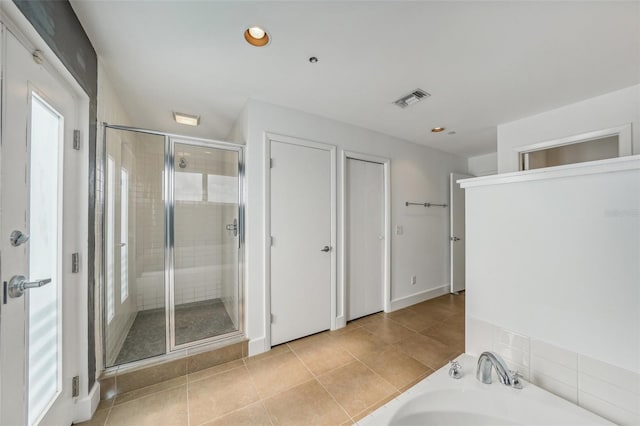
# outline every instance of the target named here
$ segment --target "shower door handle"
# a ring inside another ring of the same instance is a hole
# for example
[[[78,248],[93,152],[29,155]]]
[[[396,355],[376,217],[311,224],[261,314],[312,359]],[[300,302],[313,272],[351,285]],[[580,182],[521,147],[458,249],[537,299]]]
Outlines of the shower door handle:
[[[237,237],[238,233],[237,218],[236,220],[235,218],[232,224],[227,224],[226,226],[226,230],[231,231],[233,231],[233,235]]]

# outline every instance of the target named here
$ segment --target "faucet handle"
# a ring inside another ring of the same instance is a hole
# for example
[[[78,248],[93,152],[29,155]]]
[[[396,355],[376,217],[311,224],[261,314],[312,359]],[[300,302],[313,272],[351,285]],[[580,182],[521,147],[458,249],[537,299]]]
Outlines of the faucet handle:
[[[462,378],[461,365],[457,360],[451,360],[450,362],[451,368],[450,366],[449,373],[450,377],[455,378],[453,379],[458,379]]]
[[[511,386],[516,389],[522,389],[523,385],[520,379],[522,377],[520,373],[516,370],[517,371],[510,370],[510,376]]]

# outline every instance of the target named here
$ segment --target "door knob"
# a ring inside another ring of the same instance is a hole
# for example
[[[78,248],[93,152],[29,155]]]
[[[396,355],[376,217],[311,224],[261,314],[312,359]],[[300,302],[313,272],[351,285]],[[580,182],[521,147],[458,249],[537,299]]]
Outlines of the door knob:
[[[21,275],[16,275],[11,278],[9,285],[9,296],[13,298],[21,297],[24,293],[24,290],[41,287],[53,281],[49,278],[35,281],[31,282],[27,282],[25,277]]]
[[[331,248],[328,246],[324,246],[321,250],[321,252],[327,252],[331,251]]]
[[[22,232],[18,230],[14,230],[11,234],[10,237],[10,241],[12,246],[17,247],[25,243],[29,240],[29,235]]]

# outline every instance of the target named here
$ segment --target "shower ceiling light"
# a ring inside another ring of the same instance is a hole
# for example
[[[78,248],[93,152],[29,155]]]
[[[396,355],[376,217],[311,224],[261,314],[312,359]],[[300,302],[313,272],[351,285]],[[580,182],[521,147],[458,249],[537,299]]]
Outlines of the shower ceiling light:
[[[253,46],[260,47],[266,46],[270,41],[270,37],[268,33],[263,28],[256,26],[252,26],[245,30],[244,37],[247,42]]]
[[[177,112],[173,112],[173,115],[174,119],[177,123],[192,126],[197,126],[199,125],[200,117],[198,116],[191,115]]]

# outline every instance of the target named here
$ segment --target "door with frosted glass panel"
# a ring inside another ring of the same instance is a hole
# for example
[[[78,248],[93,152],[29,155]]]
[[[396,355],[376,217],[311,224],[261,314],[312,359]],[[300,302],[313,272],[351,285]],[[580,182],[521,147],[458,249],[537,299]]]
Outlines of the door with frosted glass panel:
[[[24,48],[10,32],[4,30],[3,57],[6,61],[3,73],[3,139],[2,148],[0,249],[2,253],[2,280],[4,288],[0,324],[0,369],[2,376],[0,387],[0,424],[72,424],[75,413],[72,390],[73,376],[80,376],[79,387],[86,387],[86,371],[80,371],[78,335],[81,273],[73,273],[71,267],[72,254],[87,246],[80,241],[82,210],[80,192],[82,187],[80,174],[82,159],[86,158],[86,147],[76,151],[72,148],[73,134],[79,107],[73,92],[63,84],[61,79],[33,61],[31,52]]]
[[[240,183],[241,149],[206,143],[201,144],[182,140],[172,140],[173,161],[172,198],[172,242],[173,270],[171,288],[172,308],[171,312],[172,344],[174,348],[194,342],[211,339],[240,330],[239,303],[239,253],[241,233],[240,208],[241,187]]]

